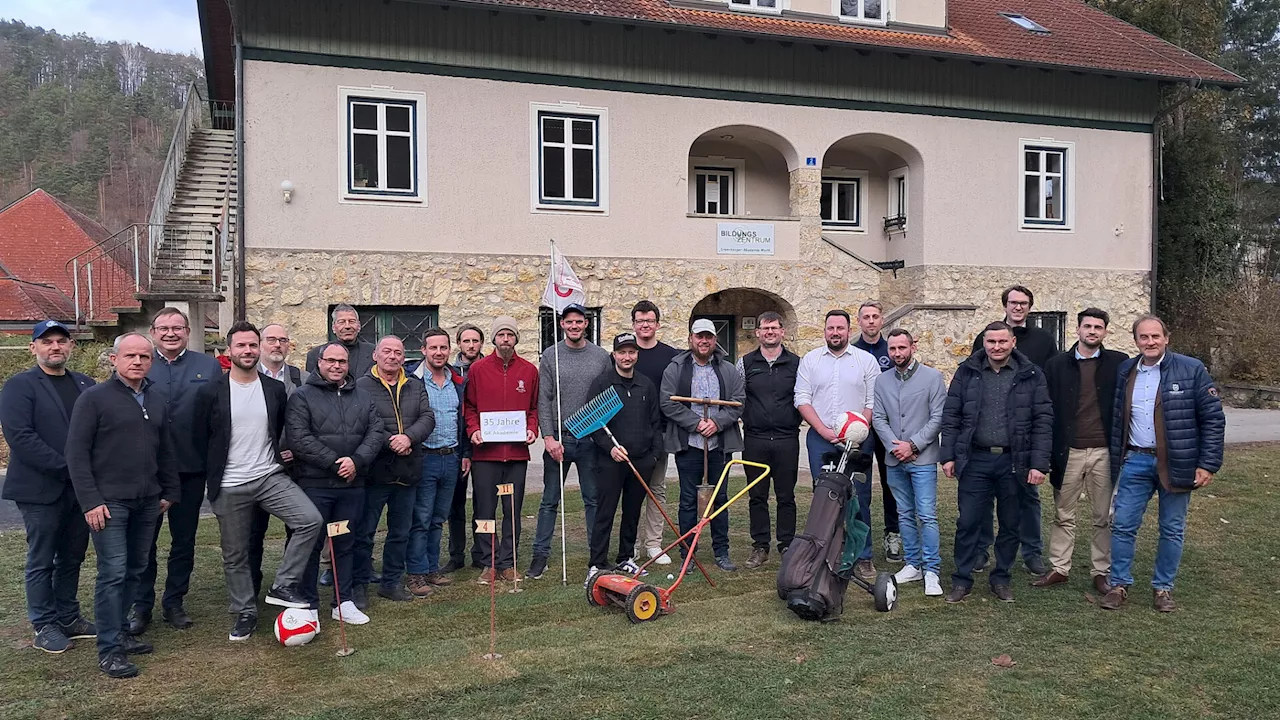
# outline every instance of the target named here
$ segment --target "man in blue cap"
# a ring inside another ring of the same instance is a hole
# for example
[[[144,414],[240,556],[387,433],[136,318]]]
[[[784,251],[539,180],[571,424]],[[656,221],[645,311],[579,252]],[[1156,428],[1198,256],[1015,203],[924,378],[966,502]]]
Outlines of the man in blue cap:
[[[34,326],[30,348],[37,366],[11,377],[0,394],[0,424],[10,449],[10,459],[2,497],[16,503],[23,517],[28,547],[25,578],[28,617],[35,631],[34,647],[49,653],[59,654],[73,646],[72,640],[96,637],[96,627],[81,616],[77,593],[81,565],[85,556],[90,533],[72,486],[65,456],[69,419],[82,390],[95,384],[88,376],[65,369],[75,344],[67,327],[55,320],[46,320]]]

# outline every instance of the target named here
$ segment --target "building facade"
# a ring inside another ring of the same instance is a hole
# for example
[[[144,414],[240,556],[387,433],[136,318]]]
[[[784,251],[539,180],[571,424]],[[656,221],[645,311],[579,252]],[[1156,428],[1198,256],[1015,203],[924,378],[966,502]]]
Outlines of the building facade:
[[[1153,266],[1155,125],[1162,85],[1197,77],[1230,86],[1235,76],[1104,15],[1067,1],[1027,0],[1019,15],[981,0],[793,0],[370,2],[231,2],[232,49],[217,41],[211,7],[202,3],[211,86],[233,73],[240,141],[240,311],[253,321],[286,323],[304,347],[326,339],[330,307],[345,302],[363,310],[369,334],[401,333],[412,347],[423,329],[510,314],[549,343],[550,323],[540,305],[553,240],[581,276],[602,337],[629,327],[629,307],[646,297],[663,308],[666,340],[680,345],[691,317],[711,317],[735,354],[752,346],[753,318],[767,309],[782,312],[799,351],[819,344],[825,311],[879,298],[893,323],[919,334],[925,358],[944,366],[966,354],[975,331],[1000,316],[999,291],[1016,282],[1036,291],[1035,321],[1069,341],[1075,311],[1098,304],[1123,324],[1149,309]],[[1099,42],[1098,22],[1122,37]]]

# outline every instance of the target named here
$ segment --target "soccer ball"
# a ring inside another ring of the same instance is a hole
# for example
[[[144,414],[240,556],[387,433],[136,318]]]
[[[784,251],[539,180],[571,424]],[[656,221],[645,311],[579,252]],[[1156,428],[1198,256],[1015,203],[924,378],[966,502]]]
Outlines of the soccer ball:
[[[289,608],[279,614],[274,624],[275,636],[281,644],[290,647],[303,645],[311,641],[319,631],[319,622],[313,618],[313,610]]]
[[[864,416],[860,413],[849,411],[839,416],[837,424],[834,429],[837,440],[845,444],[859,445],[869,436],[871,428]]]

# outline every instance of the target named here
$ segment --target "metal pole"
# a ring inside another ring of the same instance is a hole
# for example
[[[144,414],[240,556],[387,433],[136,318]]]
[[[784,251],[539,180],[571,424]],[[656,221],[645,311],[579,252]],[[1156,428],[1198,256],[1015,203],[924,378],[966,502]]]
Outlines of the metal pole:
[[[78,258],[72,260],[73,266],[73,293],[75,308],[77,329],[81,324],[81,311],[79,285],[79,263]]]
[[[86,265],[86,279],[88,287],[88,311],[86,314],[89,320],[93,319],[94,304],[92,264],[91,262]]]
[[[133,227],[133,249],[135,288],[135,293],[140,291],[140,268],[138,227],[135,223]]]
[[[562,431],[562,409],[560,388],[561,384],[557,334],[558,318],[560,313],[559,302],[559,295],[555,291],[555,260],[556,252],[554,240],[551,240],[551,279],[554,298],[553,303],[553,352],[555,363],[556,395],[557,410],[556,423],[556,429]],[[560,509],[562,548],[562,586],[567,586],[567,553],[566,514],[564,492],[566,480],[566,473],[563,458],[563,444],[562,445],[562,455],[559,463],[560,495]],[[580,481],[580,491],[582,490],[581,471],[581,465],[579,465]],[[589,539],[591,528],[585,528]],[[559,440],[563,443],[563,435],[561,431]],[[585,495],[584,497],[584,512],[585,510]]]

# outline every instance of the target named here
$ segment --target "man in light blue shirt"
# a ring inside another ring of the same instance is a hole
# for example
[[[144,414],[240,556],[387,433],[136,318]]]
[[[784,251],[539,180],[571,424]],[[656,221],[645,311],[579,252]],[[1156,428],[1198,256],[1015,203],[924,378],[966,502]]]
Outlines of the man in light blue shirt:
[[[1133,447],[1154,449],[1156,445],[1155,424],[1155,406],[1161,379],[1160,363],[1164,357],[1162,352],[1159,357],[1155,359],[1154,364],[1148,365],[1146,358],[1137,364],[1132,403],[1130,408],[1129,443]]]

